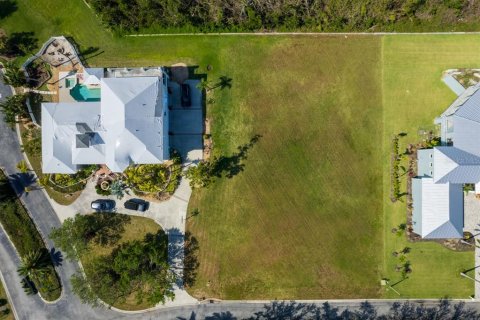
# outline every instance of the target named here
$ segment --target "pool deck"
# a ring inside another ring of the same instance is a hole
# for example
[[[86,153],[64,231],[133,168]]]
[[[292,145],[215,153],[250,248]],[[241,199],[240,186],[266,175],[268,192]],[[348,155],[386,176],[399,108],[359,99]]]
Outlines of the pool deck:
[[[52,74],[52,78],[48,81],[47,85],[49,90],[58,92],[58,94],[52,96],[53,102],[76,102],[71,96],[69,90],[65,88],[65,82],[64,78],[70,73],[83,72],[83,68],[77,65],[74,69],[69,65],[64,65],[57,67],[51,67]]]
[[[58,78],[61,79],[57,82],[58,92],[58,101],[61,102],[76,102],[76,100],[71,96],[70,92],[70,88],[66,88],[66,79],[64,79],[68,76],[69,72],[68,72],[63,71],[58,73]]]

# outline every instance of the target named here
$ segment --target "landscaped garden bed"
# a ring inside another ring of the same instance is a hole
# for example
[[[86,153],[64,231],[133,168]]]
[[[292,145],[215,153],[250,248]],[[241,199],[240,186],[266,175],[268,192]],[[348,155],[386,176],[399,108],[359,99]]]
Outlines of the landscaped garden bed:
[[[0,170],[0,222],[10,238],[22,259],[24,272],[20,274],[24,277],[27,290],[32,293],[38,291],[43,298],[48,301],[53,301],[59,298],[62,290],[58,276],[54,268],[53,262],[49,252],[46,247],[44,242],[34,223],[20,201],[16,196],[11,187],[6,176]],[[37,262],[37,267],[33,267],[29,265],[32,261],[35,255]]]
[[[145,164],[129,166],[122,174],[122,182],[137,195],[143,197],[156,200],[166,200],[174,193],[179,183],[182,172],[180,155],[175,150],[171,154],[171,159],[167,162],[163,164]]]
[[[50,65],[46,63],[40,59],[36,59],[27,66],[26,70],[28,74],[31,86],[37,88],[41,87],[43,85],[51,78],[52,74],[50,69]]]

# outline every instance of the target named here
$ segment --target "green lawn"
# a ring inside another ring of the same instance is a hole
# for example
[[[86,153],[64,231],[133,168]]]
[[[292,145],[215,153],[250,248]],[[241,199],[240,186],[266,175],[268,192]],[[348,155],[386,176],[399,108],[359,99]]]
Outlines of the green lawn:
[[[351,37],[345,38],[325,38],[315,41],[311,38],[284,38],[275,44],[253,43],[224,50],[221,55],[236,53],[235,63],[228,67],[234,83],[230,91],[216,94],[221,96],[210,111],[214,120],[213,135],[217,154],[230,155],[257,133],[262,137],[249,151],[243,172],[230,179],[222,179],[207,189],[195,193],[190,208],[198,208],[201,214],[190,220],[189,229],[198,239],[200,247],[200,267],[198,280],[191,292],[197,296],[215,296],[227,299],[252,298],[302,299],[352,297],[378,297],[382,247],[381,188],[381,145],[382,120],[380,70],[380,38]]]
[[[446,108],[455,96],[440,81],[441,72],[448,68],[479,66],[479,36],[467,36],[311,37],[217,37],[212,37],[119,38],[104,30],[90,10],[80,1],[41,0],[37,1],[18,0],[18,10],[0,23],[7,32],[35,30],[40,44],[50,36],[62,34],[73,36],[82,50],[92,47],[98,49],[86,60],[93,66],[123,66],[168,65],[177,61],[199,66],[198,73],[205,73],[207,64],[214,66],[207,76],[212,82],[224,75],[232,78],[232,88],[213,92],[215,103],[208,107],[208,115],[212,117],[215,153],[230,156],[257,134],[262,136],[248,151],[248,159],[244,161],[244,171],[230,179],[223,178],[208,189],[195,193],[190,208],[200,208],[200,214],[189,220],[188,228],[200,242],[198,281],[190,291],[199,297],[210,296],[225,298],[278,298],[395,297],[380,287],[380,279],[387,276],[393,282],[401,276],[393,270],[396,262],[390,253],[407,245],[406,240],[391,234],[391,228],[406,220],[404,203],[391,204],[389,198],[389,154],[391,133],[408,132],[402,143],[415,141],[418,127],[431,124],[434,117]],[[454,253],[436,243],[408,243],[412,250],[409,256],[413,271],[409,279],[395,286],[406,297],[466,297],[473,292],[473,284],[459,276],[459,271],[473,266],[473,252]]]

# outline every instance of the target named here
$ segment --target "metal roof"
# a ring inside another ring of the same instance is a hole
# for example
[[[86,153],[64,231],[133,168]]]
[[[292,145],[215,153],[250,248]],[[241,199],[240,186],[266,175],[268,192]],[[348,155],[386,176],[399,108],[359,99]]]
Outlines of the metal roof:
[[[476,183],[480,181],[480,157],[451,146],[444,146],[442,147],[435,147],[433,155],[434,163],[434,174],[433,178],[435,183],[447,183],[447,182],[459,184],[470,183]]]
[[[434,183],[432,178],[422,177],[424,178],[414,178],[412,183],[413,199],[413,227],[415,232],[424,238],[459,238],[463,236],[463,189],[462,185],[446,183]]]
[[[442,81],[458,96],[460,96],[465,90],[465,89],[452,75],[448,74],[442,78]]]
[[[75,150],[88,150],[88,148],[76,148],[76,135],[80,133],[77,127],[77,122],[85,123],[88,127],[98,129],[98,123],[100,115],[100,104],[97,102],[74,102],[72,103],[42,103],[42,171],[45,173],[64,173],[71,174],[77,172],[77,165],[73,161],[73,154]]]
[[[129,165],[133,163],[160,163],[169,157],[168,118],[168,95],[163,88],[163,82],[157,77],[136,77],[132,78],[102,78],[101,83],[101,102],[46,103],[42,104],[42,163],[44,173],[75,173],[79,164],[106,164],[112,171],[121,172]]]

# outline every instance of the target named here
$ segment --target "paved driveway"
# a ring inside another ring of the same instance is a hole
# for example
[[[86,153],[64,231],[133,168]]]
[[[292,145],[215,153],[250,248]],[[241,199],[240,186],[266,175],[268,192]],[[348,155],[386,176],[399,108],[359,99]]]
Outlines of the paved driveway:
[[[191,92],[192,107],[182,108],[180,101],[180,86],[174,82],[170,82],[169,86],[171,93],[169,97],[171,102],[170,119],[170,142],[172,147],[179,151],[185,163],[196,162],[203,158],[203,134],[204,130],[203,125],[202,93],[197,87],[199,80],[188,80],[184,82],[190,86]]]

